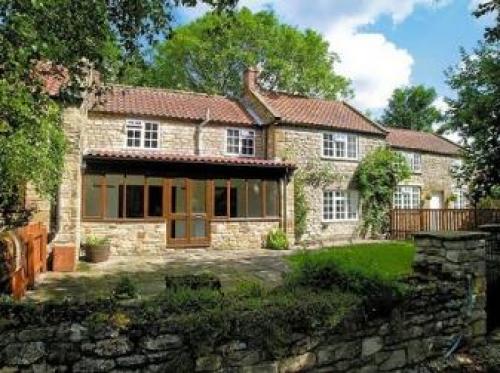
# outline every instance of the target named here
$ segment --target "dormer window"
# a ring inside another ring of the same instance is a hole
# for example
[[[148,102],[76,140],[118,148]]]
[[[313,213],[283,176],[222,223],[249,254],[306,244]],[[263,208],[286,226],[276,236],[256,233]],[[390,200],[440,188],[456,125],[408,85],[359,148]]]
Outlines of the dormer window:
[[[159,123],[137,120],[127,120],[126,125],[126,147],[131,148],[136,148],[155,149],[159,148]]]
[[[337,133],[323,133],[323,157],[328,158],[343,159],[347,159],[354,160],[358,159],[358,136],[353,134]]]
[[[400,152],[407,161],[410,167],[410,170],[414,173],[420,173],[422,169],[422,162],[421,155],[420,153],[412,152]]]
[[[226,153],[232,155],[247,156],[251,156],[250,157],[255,155],[255,131],[251,130],[239,129],[227,129],[226,146]]]

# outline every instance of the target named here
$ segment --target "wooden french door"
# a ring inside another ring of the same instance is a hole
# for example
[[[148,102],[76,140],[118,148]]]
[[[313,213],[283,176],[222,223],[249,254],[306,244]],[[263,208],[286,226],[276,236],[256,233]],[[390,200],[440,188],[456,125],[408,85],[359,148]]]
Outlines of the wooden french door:
[[[209,195],[210,190],[209,185],[209,181],[200,179],[175,178],[167,180],[167,217],[168,221],[167,236],[167,241],[170,246],[204,246],[209,245],[210,238],[209,203],[210,200]]]

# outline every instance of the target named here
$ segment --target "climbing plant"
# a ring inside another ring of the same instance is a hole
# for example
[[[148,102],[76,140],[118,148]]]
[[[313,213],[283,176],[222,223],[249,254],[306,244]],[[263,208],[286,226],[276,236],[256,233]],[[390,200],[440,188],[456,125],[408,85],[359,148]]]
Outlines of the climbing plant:
[[[410,177],[411,173],[408,163],[403,156],[385,147],[379,147],[366,155],[360,163],[354,175],[354,180],[357,185],[360,195],[362,203],[363,219],[360,229],[360,235],[365,236],[368,234],[374,235],[379,233],[383,233],[387,231],[389,222],[389,212],[392,202],[393,194],[398,184],[402,181]]]
[[[310,209],[306,194],[306,187],[310,186],[315,189],[322,188],[332,183],[340,178],[333,165],[329,162],[322,161],[319,156],[315,156],[306,160],[306,163],[297,170],[294,176],[294,232],[296,240],[299,241],[305,232],[307,221],[307,216]],[[288,149],[285,153],[284,159],[291,160],[297,159],[296,155],[292,149]]]

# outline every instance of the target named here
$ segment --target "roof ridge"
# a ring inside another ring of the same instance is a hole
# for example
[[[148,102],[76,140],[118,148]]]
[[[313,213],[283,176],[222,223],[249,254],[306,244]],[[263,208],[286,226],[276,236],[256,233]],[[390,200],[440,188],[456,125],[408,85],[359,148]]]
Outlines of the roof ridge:
[[[200,92],[191,91],[178,89],[167,88],[161,87],[141,86],[137,86],[122,84],[117,84],[113,83],[106,86],[113,88],[115,87],[120,88],[125,88],[137,90],[163,91],[172,93],[176,93],[190,95],[194,95],[198,96],[207,97],[222,98],[237,102],[237,99],[232,97],[223,95],[215,94],[211,94]]]

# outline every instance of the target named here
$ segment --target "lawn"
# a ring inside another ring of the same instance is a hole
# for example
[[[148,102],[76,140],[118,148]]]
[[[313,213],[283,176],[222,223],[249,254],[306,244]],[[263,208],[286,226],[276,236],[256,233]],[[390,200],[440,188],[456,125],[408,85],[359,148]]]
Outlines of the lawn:
[[[414,244],[409,241],[388,241],[377,243],[364,243],[323,249],[316,251],[305,251],[292,255],[287,258],[293,269],[297,270],[303,267],[306,263],[309,265],[316,265],[335,264],[340,270],[348,272],[355,272],[370,277],[374,277],[389,281],[396,280],[412,273],[412,264],[415,252]]]

